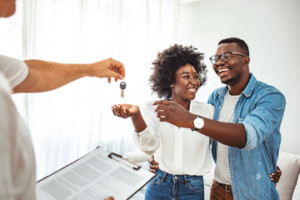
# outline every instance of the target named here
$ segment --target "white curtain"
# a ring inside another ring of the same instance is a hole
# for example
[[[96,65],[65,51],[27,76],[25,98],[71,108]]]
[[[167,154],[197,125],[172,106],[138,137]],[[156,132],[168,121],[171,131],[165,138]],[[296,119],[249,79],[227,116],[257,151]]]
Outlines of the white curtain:
[[[113,151],[120,153],[136,150],[131,134],[134,130],[130,119],[120,119],[114,116],[111,111],[111,105],[119,103],[125,103],[137,104],[142,108],[146,101],[158,98],[152,95],[148,82],[151,71],[152,61],[157,57],[157,52],[172,45],[176,39],[179,11],[179,0],[25,0],[17,2],[17,14],[6,21],[1,20],[1,41],[5,46],[1,45],[0,53],[22,59],[39,59],[70,63],[80,63],[93,62],[107,58],[112,57],[123,62],[126,68],[126,80],[127,86],[124,99],[120,99],[120,92],[119,83],[112,82],[109,86],[106,79],[88,78],[83,78],[56,90],[39,94],[13,95],[19,110],[27,121],[30,129],[35,150],[37,166],[37,178],[39,179],[82,156],[99,145],[108,151]]]

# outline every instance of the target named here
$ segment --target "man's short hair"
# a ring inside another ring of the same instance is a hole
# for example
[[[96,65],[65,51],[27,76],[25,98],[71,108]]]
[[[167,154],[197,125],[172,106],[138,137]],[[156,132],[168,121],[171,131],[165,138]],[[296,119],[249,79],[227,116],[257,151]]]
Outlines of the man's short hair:
[[[220,40],[222,41],[219,41],[218,45],[226,43],[236,43],[239,47],[240,49],[244,51],[244,54],[248,56],[250,55],[248,46],[244,40],[238,38],[232,37],[228,38],[227,38]]]

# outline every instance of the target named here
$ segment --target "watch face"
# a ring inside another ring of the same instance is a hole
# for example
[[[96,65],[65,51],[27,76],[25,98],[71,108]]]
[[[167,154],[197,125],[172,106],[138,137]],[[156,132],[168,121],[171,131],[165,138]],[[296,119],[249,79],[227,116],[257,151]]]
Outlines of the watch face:
[[[194,120],[194,127],[198,129],[201,129],[204,125],[204,120],[202,118],[198,117]]]

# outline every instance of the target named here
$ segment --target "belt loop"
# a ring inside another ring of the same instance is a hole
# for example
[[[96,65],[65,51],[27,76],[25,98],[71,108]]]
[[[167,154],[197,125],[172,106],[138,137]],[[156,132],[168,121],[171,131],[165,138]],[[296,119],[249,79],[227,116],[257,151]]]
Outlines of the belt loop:
[[[227,186],[229,186],[225,184],[225,191],[227,192],[231,192],[228,188]]]
[[[184,178],[184,183],[186,184],[190,182],[188,178],[187,177],[189,176],[185,175],[183,176]]]
[[[160,183],[164,182],[167,175],[167,173],[165,172],[160,171],[163,173],[163,174],[160,180]]]

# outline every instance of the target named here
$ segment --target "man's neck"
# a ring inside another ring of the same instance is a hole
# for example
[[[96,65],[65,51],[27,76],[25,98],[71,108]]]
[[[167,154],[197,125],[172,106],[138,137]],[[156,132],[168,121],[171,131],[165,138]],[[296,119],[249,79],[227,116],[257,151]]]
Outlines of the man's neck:
[[[227,85],[229,86],[229,93],[232,95],[239,95],[243,92],[247,85],[250,79],[250,73],[248,77],[247,75],[246,77],[241,79],[240,81],[236,83],[231,85],[232,84]]]

